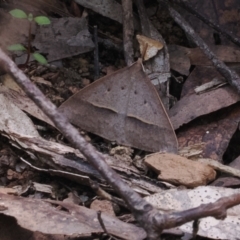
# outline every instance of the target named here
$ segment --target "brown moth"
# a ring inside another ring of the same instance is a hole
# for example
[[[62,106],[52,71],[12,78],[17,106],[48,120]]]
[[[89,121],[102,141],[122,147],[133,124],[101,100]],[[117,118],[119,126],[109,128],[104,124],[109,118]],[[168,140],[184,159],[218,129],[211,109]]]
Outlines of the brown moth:
[[[120,144],[152,152],[164,151],[176,153],[178,145],[176,136],[163,105],[154,87],[144,72],[141,61],[137,61],[132,65],[117,71],[98,80],[83,89],[74,95],[61,105],[59,109],[67,116],[70,122],[85,130],[100,136],[111,141],[115,141]]]

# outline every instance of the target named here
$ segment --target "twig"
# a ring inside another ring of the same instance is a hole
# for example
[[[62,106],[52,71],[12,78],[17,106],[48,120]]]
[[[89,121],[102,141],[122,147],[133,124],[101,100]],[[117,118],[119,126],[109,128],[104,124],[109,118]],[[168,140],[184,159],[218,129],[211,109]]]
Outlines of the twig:
[[[224,36],[237,45],[240,46],[240,40],[236,35],[231,32],[230,32],[226,29],[222,29],[219,24],[216,23],[212,20],[207,18],[199,13],[189,2],[190,1],[182,0],[173,0],[173,2],[179,5],[184,8],[192,14],[199,18],[201,20],[209,26],[211,27],[218,32]]]
[[[107,231],[103,221],[101,217],[101,211],[97,211],[98,220],[102,228],[107,235],[109,235],[108,231]]]
[[[98,220],[100,224],[100,225],[102,228],[105,234],[106,234],[111,238],[109,239],[118,240],[115,238],[110,234],[109,234],[106,228],[103,220],[101,216],[102,212],[101,211],[97,211],[97,214]]]
[[[94,26],[94,42],[95,46],[94,53],[94,80],[98,79],[99,77],[99,57],[98,42],[97,27],[98,26]]]
[[[204,53],[212,62],[215,67],[220,74],[224,77],[225,77],[228,82],[240,93],[240,78],[237,73],[233,70],[230,69],[225,63],[218,59],[216,55],[210,50],[208,46],[203,40],[194,30],[181,16],[178,12],[171,7],[169,6],[168,1],[164,0],[158,0],[159,2],[164,4],[168,9],[170,14],[175,21],[185,32],[192,40]]]
[[[126,208],[128,208],[128,207],[125,203],[125,202],[120,199],[113,196],[112,196],[100,187],[98,183],[95,181],[90,180],[90,185],[91,187],[98,196],[102,197],[102,198],[117,204]]]
[[[0,49],[0,66],[7,72],[12,75],[15,80],[27,94],[54,123],[56,126],[71,143],[79,149],[82,153],[93,165],[116,191],[124,199],[131,210],[135,218],[146,231],[147,233],[148,239],[152,240],[159,239],[160,236],[163,229],[167,229],[175,227],[196,219],[209,216],[214,216],[215,218],[222,219],[226,216],[226,210],[240,203],[240,194],[236,194],[229,197],[225,197],[220,199],[214,203],[206,204],[200,206],[196,208],[180,212],[168,214],[160,214],[159,211],[143,199],[126,184],[123,181],[116,172],[107,165],[103,155],[97,151],[90,143],[87,143],[83,137],[79,135],[78,131],[70,124],[64,115],[59,112],[56,108],[42,93],[26,76],[22,71],[18,69],[15,63]]]
[[[199,226],[200,222],[198,218],[197,220],[194,220],[193,223],[193,232],[192,236],[193,234],[192,239],[195,240],[196,239],[198,230],[199,230]]]
[[[150,28],[151,23],[149,19],[144,5],[143,0],[134,0],[135,3],[138,9],[139,18],[140,18],[142,34],[150,38],[151,38],[151,26]]]
[[[186,219],[188,219],[188,221],[192,221],[198,219],[210,216],[214,217],[217,219],[224,219],[227,215],[227,209],[239,204],[240,204],[240,194],[235,194],[229,197],[223,197],[213,203],[203,204],[198,207],[183,211],[170,214],[170,215],[166,216],[166,221],[165,228],[169,228],[173,227],[173,222],[177,223],[177,225],[181,225],[184,224]]]
[[[132,65],[134,61],[133,56],[134,55],[133,48],[133,40],[134,30],[133,19],[132,4],[132,0],[122,0],[123,19],[123,44],[125,61],[127,65],[128,66]]]

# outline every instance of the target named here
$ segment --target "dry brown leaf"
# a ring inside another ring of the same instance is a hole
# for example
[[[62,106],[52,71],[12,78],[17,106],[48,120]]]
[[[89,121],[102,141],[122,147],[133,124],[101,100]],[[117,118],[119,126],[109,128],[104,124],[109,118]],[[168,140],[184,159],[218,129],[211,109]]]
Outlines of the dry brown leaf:
[[[176,71],[183,75],[184,75],[188,76],[191,65],[190,60],[188,56],[188,53],[192,50],[190,49],[185,47],[174,45],[168,45],[169,54],[170,58],[170,65],[171,69]]]
[[[78,236],[91,235],[89,234],[104,232],[98,220],[97,213],[96,211],[80,206],[72,204],[54,201],[47,201],[53,203],[56,205],[61,205],[66,211],[62,211],[46,202],[41,200],[13,196],[0,193],[0,206],[4,206],[5,210],[1,210],[1,214],[14,217],[20,226],[31,231],[37,231],[49,234],[60,234],[69,235],[78,234]],[[147,236],[144,230],[133,225],[125,223],[113,217],[103,214],[102,213],[101,217],[108,232],[113,235],[123,238],[123,239],[136,240],[144,239]]]
[[[141,35],[137,35],[136,37],[138,41],[140,46],[140,50],[143,60],[146,61],[155,56],[158,52],[160,50],[164,47],[163,43],[160,42],[151,38],[149,38],[145,36]]]
[[[239,11],[238,13],[239,5],[239,0],[220,0],[214,1],[204,0],[198,1],[200,0],[193,0],[186,2],[191,4],[195,8],[199,14],[203,15],[206,19],[210,19],[216,23],[223,31],[225,29],[239,37],[240,35],[240,31],[238,26],[239,20]],[[221,44],[222,45],[230,45],[233,43],[229,39],[220,34],[210,26],[199,20],[195,15],[190,13],[183,8],[179,8],[180,12],[186,21],[189,22],[196,32],[204,39],[206,43],[212,46],[213,45]]]
[[[219,45],[215,46],[212,46],[210,47],[214,54],[221,60],[225,62],[234,63],[239,63],[240,61],[240,52],[239,48],[235,47]],[[212,61],[209,60],[206,56],[201,49],[197,48],[192,48],[194,49],[191,49],[188,55],[188,56],[190,59],[192,65],[204,65],[202,66],[211,65],[209,66],[213,65]]]
[[[194,93],[190,95],[185,96],[179,101],[170,109],[169,114],[174,129],[176,129],[183,125],[200,116],[205,115],[218,110],[229,106],[239,101],[240,97],[238,93],[233,89],[229,86],[225,86],[220,88],[219,88],[212,91],[203,93],[199,95]]]
[[[202,117],[198,119],[184,127],[179,130],[177,135],[179,143],[180,148],[200,143],[204,143],[203,150],[202,154],[203,158],[209,158],[220,161],[228,146],[231,138],[238,127],[238,123],[240,119],[240,104],[238,103],[233,106],[229,107],[226,109],[218,112],[209,116]]]
[[[40,27],[36,33],[34,40],[32,44],[35,47],[39,50],[39,52],[47,54],[48,61],[53,61],[73,56],[83,53],[91,51],[94,49],[94,45],[91,39],[91,35],[88,30],[86,18],[51,18],[51,24],[43,27]]]
[[[90,209],[92,209],[96,211],[100,211],[111,216],[115,216],[115,215],[112,204],[110,201],[104,200],[99,200],[97,199],[93,201],[90,206]]]

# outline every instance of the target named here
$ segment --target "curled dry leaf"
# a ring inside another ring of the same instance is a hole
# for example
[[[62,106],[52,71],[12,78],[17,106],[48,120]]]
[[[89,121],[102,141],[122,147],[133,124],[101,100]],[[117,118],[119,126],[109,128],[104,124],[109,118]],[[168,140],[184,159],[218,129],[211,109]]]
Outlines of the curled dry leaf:
[[[137,35],[136,37],[138,41],[140,46],[140,50],[143,60],[146,61],[155,56],[158,52],[160,50],[164,47],[164,44],[159,41],[147,37],[142,35]]]

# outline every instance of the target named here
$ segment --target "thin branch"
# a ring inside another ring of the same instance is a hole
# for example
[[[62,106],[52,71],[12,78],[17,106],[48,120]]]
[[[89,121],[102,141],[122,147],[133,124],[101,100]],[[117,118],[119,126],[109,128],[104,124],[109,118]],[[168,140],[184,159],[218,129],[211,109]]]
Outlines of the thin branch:
[[[97,80],[99,77],[99,54],[98,43],[98,39],[97,26],[94,26],[94,42],[95,46],[94,53],[94,80]]]
[[[189,1],[183,0],[173,0],[173,2],[179,5],[184,8],[189,12],[194,15],[208,25],[225,37],[234,43],[238,46],[240,46],[240,39],[232,32],[230,32],[226,29],[222,29],[219,24],[216,23],[212,20],[207,18],[199,13],[199,11],[191,5]]]
[[[139,18],[140,18],[142,34],[150,38],[151,38],[151,26],[150,28],[151,23],[148,16],[144,5],[143,0],[136,0],[134,1],[138,9]]]
[[[228,82],[240,93],[240,78],[237,73],[233,70],[230,69],[225,63],[218,59],[216,55],[210,50],[208,46],[203,40],[194,30],[182,17],[179,13],[170,6],[169,5],[168,1],[164,0],[158,0],[159,2],[164,4],[168,9],[170,14],[175,21],[185,32],[192,40],[204,53],[212,62],[215,67],[220,74],[224,77],[225,77]]]
[[[223,197],[213,203],[203,204],[198,207],[183,211],[174,213],[167,215],[165,215],[166,219],[164,220],[166,220],[164,228],[169,228],[167,229],[177,226],[179,226],[187,222],[202,218],[211,216],[216,218],[217,219],[224,219],[227,215],[227,209],[237,205],[240,204],[240,194],[234,194],[234,195],[227,197]]]
[[[134,61],[133,56],[134,55],[133,48],[133,40],[134,30],[133,19],[132,4],[132,0],[122,0],[123,19],[123,44],[125,61],[127,65],[128,66],[132,65]]]

